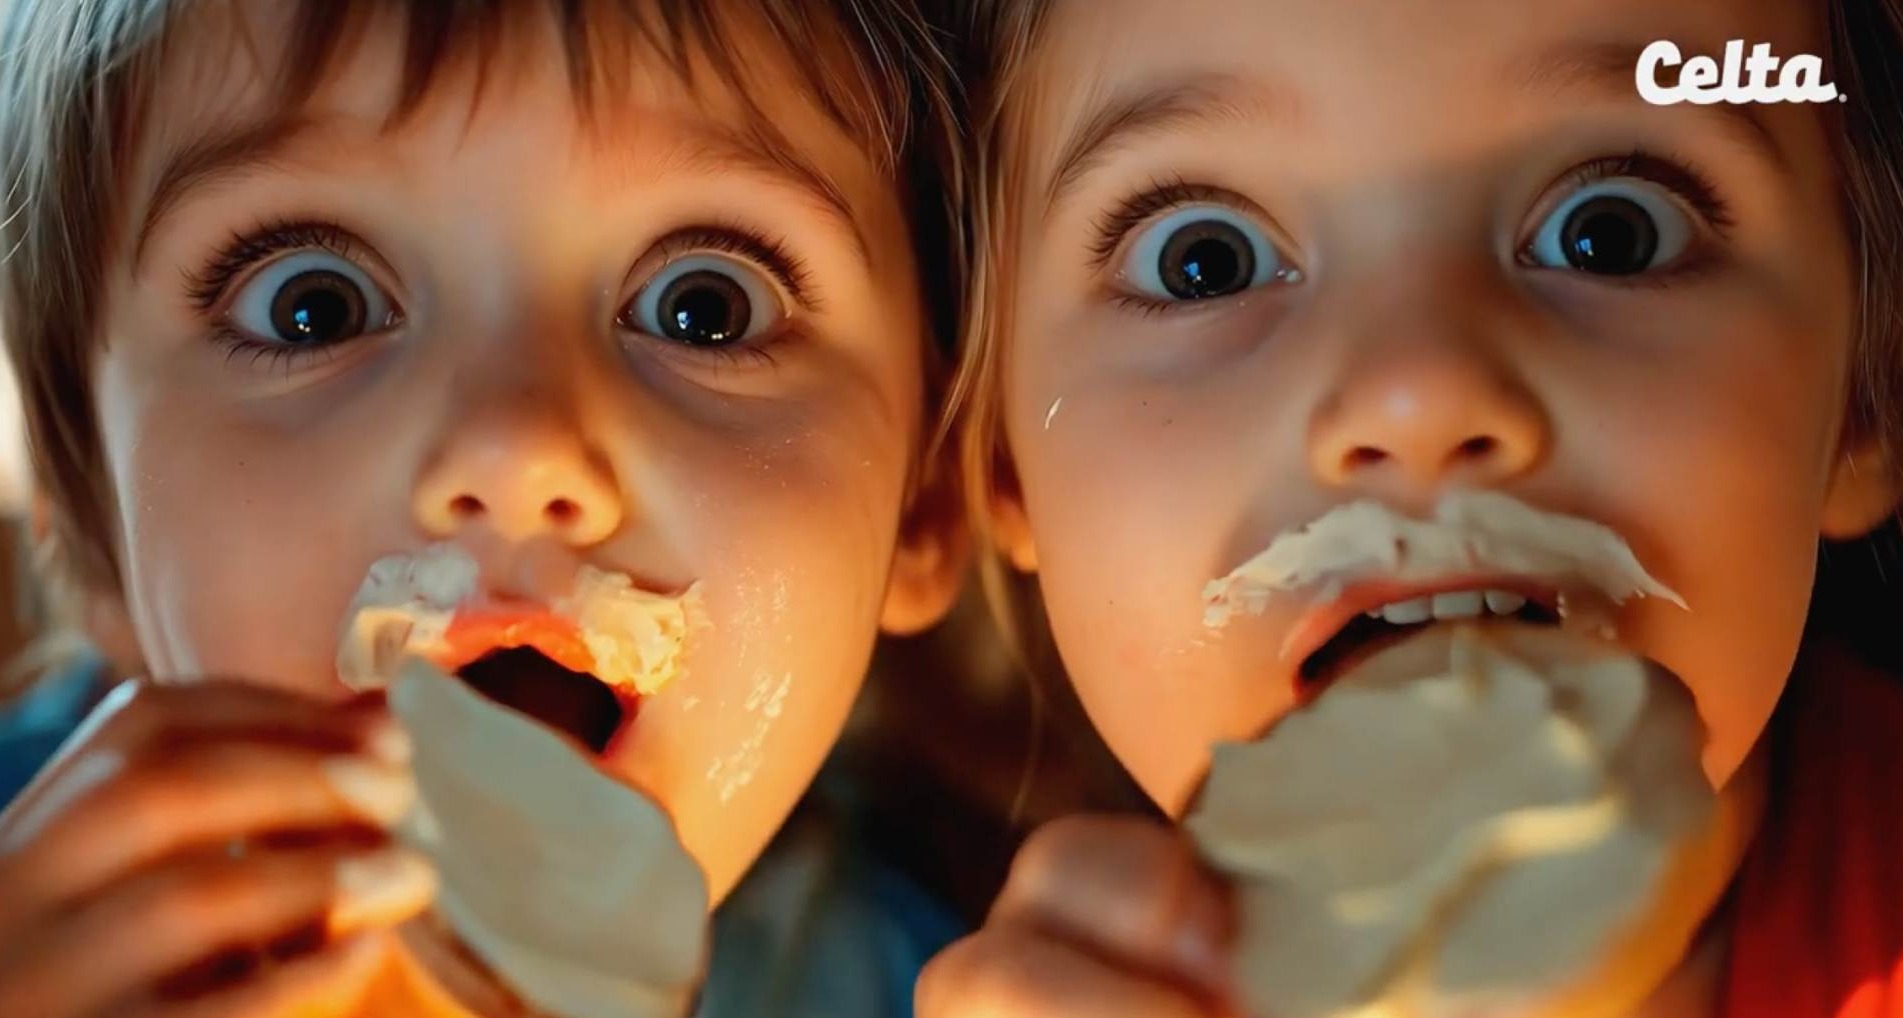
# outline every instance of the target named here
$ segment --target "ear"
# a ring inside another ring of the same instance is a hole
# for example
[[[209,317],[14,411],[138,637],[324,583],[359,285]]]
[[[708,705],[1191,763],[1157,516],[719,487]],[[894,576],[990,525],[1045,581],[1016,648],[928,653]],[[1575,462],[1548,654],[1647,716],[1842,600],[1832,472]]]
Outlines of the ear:
[[[1850,540],[1866,535],[1895,512],[1903,492],[1903,478],[1888,460],[1877,437],[1871,436],[1847,444],[1833,467],[1823,506],[1821,533],[1827,540]]]
[[[1035,573],[1038,568],[1036,548],[1021,486],[1014,465],[1001,457],[993,472],[994,481],[987,506],[993,542],[998,553],[1004,556],[1017,571],[1024,573]]]
[[[895,636],[911,635],[932,627],[948,613],[963,588],[970,559],[971,542],[953,455],[942,453],[920,468],[924,472],[903,516],[881,617],[881,629]]]

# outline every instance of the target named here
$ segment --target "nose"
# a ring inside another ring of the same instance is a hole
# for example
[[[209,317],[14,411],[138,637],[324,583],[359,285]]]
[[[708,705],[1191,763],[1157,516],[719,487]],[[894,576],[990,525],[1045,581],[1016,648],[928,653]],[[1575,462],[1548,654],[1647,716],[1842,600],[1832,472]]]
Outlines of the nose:
[[[469,527],[486,526],[508,541],[550,536],[576,548],[602,543],[622,526],[626,508],[611,467],[584,440],[581,429],[550,408],[516,407],[512,411],[480,413],[460,422],[415,486],[413,510],[419,524],[432,538],[445,539]]]
[[[1317,404],[1309,429],[1309,466],[1318,480],[1329,487],[1374,489],[1389,495],[1431,496],[1449,485],[1499,486],[1531,470],[1548,452],[1551,428],[1540,400],[1484,340],[1452,335],[1415,334],[1392,342],[1370,343],[1348,354],[1333,386]]]

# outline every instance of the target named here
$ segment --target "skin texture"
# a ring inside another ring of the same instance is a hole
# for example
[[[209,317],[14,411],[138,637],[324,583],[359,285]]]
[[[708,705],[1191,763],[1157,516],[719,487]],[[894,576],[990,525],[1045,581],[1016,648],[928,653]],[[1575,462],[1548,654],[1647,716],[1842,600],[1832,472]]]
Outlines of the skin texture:
[[[999,485],[997,529],[1013,563],[1036,572],[1063,660],[1092,719],[1139,783],[1173,817],[1186,811],[1217,741],[1254,738],[1294,706],[1297,662],[1276,653],[1304,604],[1288,597],[1214,635],[1202,626],[1199,591],[1283,532],[1358,497],[1423,512],[1454,484],[1485,487],[1612,526],[1692,609],[1634,601],[1616,618],[1622,642],[1681,676],[1710,731],[1702,762],[1733,818],[1753,817],[1763,770],[1749,761],[1799,648],[1819,535],[1848,537],[1872,527],[1896,495],[1870,444],[1845,438],[1855,285],[1828,144],[1830,111],[1811,107],[1648,107],[1635,95],[1632,66],[1646,42],[1671,37],[1689,54],[1719,54],[1729,38],[1769,42],[1780,56],[1823,51],[1814,5],[1756,0],[1393,3],[1374,17],[1356,5],[1290,0],[1255,3],[1057,2],[1027,76],[1009,217],[1019,230],[1001,284],[1008,292],[1000,405],[1012,464]],[[1130,197],[1179,180],[1266,240],[1295,273],[1228,297],[1166,307],[1132,307],[1155,263],[1132,257],[1159,209],[1119,237],[1103,231]],[[1680,256],[1624,280],[1543,264],[1525,254],[1567,198],[1589,186],[1648,196],[1689,238]],[[1173,116],[1146,116],[1057,187],[1067,146],[1122,97],[1180,86]],[[1674,193],[1673,180],[1618,165],[1637,150],[1705,177],[1722,215]],[[1132,957],[1115,937],[1059,936],[1096,957]],[[1734,867],[1753,825],[1738,821],[1710,863]],[[1062,1012],[967,1007],[954,999],[929,1018]],[[1072,839],[1079,856],[1047,870],[1078,870],[1101,842]],[[1674,921],[1687,932],[1713,904],[1709,893]],[[1598,159],[1614,167],[1582,180],[1573,170]]]
[[[565,593],[579,564],[626,572],[659,592],[701,583],[710,630],[688,645],[684,676],[643,704],[638,724],[600,765],[662,804],[720,900],[742,875],[809,782],[842,726],[879,628],[905,632],[930,624],[954,597],[963,561],[942,493],[914,483],[925,419],[925,335],[900,197],[865,154],[792,87],[790,67],[759,61],[765,113],[848,204],[845,212],[741,159],[707,155],[712,131],[741,129],[740,104],[707,77],[695,94],[665,71],[640,72],[584,126],[551,21],[517,24],[477,93],[473,66],[451,65],[413,116],[380,133],[398,87],[401,32],[373,23],[303,111],[311,128],[260,164],[200,177],[156,207],[153,190],[171,156],[214,130],[251,125],[269,113],[281,26],[266,8],[232,4],[255,19],[239,26],[205,15],[171,56],[135,164],[125,232],[150,227],[106,273],[105,343],[95,373],[128,617],[147,668],[189,702],[203,676],[242,676],[322,717],[348,698],[332,668],[342,614],[373,559],[449,539],[471,550],[491,595],[553,600]],[[624,307],[673,260],[707,255],[706,229],[755,230],[787,250],[804,298],[744,254],[710,254],[719,271],[750,282],[765,329],[727,348],[697,349],[616,322]],[[362,337],[314,350],[221,341],[220,323],[270,339],[271,264],[291,259],[350,275],[397,312]],[[333,224],[320,242],[245,265],[222,291],[204,278],[233,238],[269,223],[309,220]],[[207,950],[230,932],[202,914],[176,934]],[[136,974],[119,974],[117,991],[136,990]]]

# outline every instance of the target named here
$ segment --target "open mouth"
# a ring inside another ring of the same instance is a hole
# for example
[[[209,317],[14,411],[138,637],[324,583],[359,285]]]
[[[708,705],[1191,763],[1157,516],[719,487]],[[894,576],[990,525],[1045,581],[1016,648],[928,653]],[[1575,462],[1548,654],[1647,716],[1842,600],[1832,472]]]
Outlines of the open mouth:
[[[345,618],[335,664],[340,682],[354,690],[381,689],[393,681],[405,658],[419,657],[467,683],[476,692],[569,738],[597,756],[610,752],[614,742],[632,728],[642,699],[659,692],[682,673],[683,646],[690,631],[706,625],[697,582],[669,595],[637,586],[631,576],[583,564],[577,569],[571,592],[547,602],[483,590],[476,562],[460,547],[446,541],[414,553],[392,554],[373,563]]]
[[[597,756],[606,752],[617,734],[633,721],[638,709],[638,698],[620,694],[590,673],[569,669],[530,645],[493,649],[457,669],[454,674],[488,699],[525,715],[576,740]]]
[[[1558,625],[1562,618],[1559,596],[1550,594],[1529,595],[1493,589],[1450,591],[1386,603],[1354,613],[1329,639],[1302,660],[1298,670],[1298,694],[1304,701],[1320,693],[1329,683],[1375,655],[1435,625],[1448,623]]]

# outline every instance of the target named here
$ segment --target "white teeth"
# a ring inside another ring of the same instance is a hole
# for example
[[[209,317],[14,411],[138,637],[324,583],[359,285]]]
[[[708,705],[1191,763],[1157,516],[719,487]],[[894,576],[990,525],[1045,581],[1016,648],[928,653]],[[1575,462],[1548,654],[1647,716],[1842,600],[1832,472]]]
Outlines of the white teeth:
[[[1433,606],[1430,598],[1418,598],[1411,600],[1389,604],[1382,607],[1381,612],[1382,618],[1390,624],[1401,625],[1411,625],[1428,621],[1433,615]]]
[[[1481,593],[1476,591],[1463,591],[1437,594],[1432,597],[1432,613],[1435,618],[1444,619],[1461,619],[1478,617],[1483,611],[1483,598]]]
[[[1507,591],[1489,590],[1484,595],[1487,609],[1494,614],[1503,615],[1510,615],[1520,610],[1526,603],[1526,597]]]
[[[1477,618],[1484,614],[1511,615],[1519,611],[1528,601],[1524,596],[1501,590],[1441,592],[1431,596],[1396,602],[1367,610],[1365,616],[1397,625],[1412,625],[1434,620],[1455,620]]]

